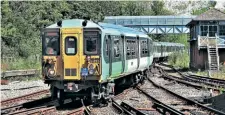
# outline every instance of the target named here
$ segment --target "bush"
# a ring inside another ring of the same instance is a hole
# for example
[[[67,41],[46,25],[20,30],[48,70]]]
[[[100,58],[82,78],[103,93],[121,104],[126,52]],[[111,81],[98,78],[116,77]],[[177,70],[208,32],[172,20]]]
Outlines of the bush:
[[[2,67],[2,71],[13,70],[17,70],[32,69],[41,69],[41,62],[39,61],[30,59],[18,58],[18,59],[12,62],[3,62],[2,60],[2,65],[4,65],[4,67]]]
[[[186,69],[189,68],[189,56],[187,52],[176,52],[178,53],[173,53],[170,57],[169,55],[168,62],[169,64],[175,66],[173,67],[178,67],[182,69]]]

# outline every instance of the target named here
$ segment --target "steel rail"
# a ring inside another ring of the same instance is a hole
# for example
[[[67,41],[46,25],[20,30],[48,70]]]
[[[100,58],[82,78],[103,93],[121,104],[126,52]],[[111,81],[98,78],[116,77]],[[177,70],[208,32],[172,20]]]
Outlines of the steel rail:
[[[138,87],[136,87],[137,90],[146,96],[151,100],[152,100],[154,104],[156,109],[158,108],[162,108],[165,115],[165,112],[168,112],[174,115],[185,115],[185,114],[169,106],[162,102],[150,95],[145,91],[141,89]]]
[[[191,74],[188,73],[188,75],[185,75],[181,72],[176,69],[171,65],[163,64],[165,63],[161,63],[159,64],[170,68],[171,68],[176,72],[177,72],[183,77],[188,80],[189,80],[202,83],[213,86],[223,85],[224,89],[225,87],[225,80],[221,79],[213,78],[202,76]]]
[[[1,114],[8,114],[14,112],[18,110],[24,109],[28,110],[28,109],[32,110],[34,108],[41,108],[39,107],[43,108],[49,106],[56,105],[57,100],[56,102],[56,100],[51,100],[51,97],[48,97],[44,98],[28,102],[26,102],[18,105],[2,108],[1,109]]]
[[[163,75],[162,77],[166,78],[167,79],[173,80],[180,83],[188,85],[193,87],[200,88],[206,88],[210,90],[211,89],[215,90],[216,91],[220,92],[221,90],[221,87],[218,87],[218,85],[214,84],[208,82],[208,83],[202,81],[200,82],[198,80],[198,78],[197,78],[194,80],[189,76],[184,75],[184,74],[172,67],[170,66],[172,65],[160,64],[171,68],[172,68],[172,69],[182,76],[182,78],[180,78],[176,76],[170,75],[161,68],[162,67],[157,66],[158,70],[159,68],[160,70]],[[201,84],[197,84],[196,82],[201,83],[205,84],[207,86],[205,86]],[[225,92],[225,91],[221,91],[223,92]]]
[[[84,113],[85,109],[86,108],[82,107],[71,111],[66,114],[69,115],[73,115],[84,114],[85,112]]]
[[[1,101],[1,106],[3,106],[17,102],[21,100],[27,99],[33,97],[45,94],[49,93],[49,90],[43,90],[39,91],[25,95],[16,97],[14,98],[8,99]]]
[[[118,104],[113,98],[112,100],[112,106],[121,112],[118,113],[120,114],[135,115],[145,115],[145,114],[138,110],[132,107],[128,104],[124,102],[121,102],[121,104]]]
[[[30,115],[39,114],[41,114],[41,115],[56,111],[56,108],[52,106],[53,107],[38,107],[27,109],[21,111],[17,111],[12,113],[7,114],[9,115],[22,114]]]
[[[196,101],[186,98],[182,96],[167,89],[166,88],[155,83],[153,83],[155,82],[150,79],[148,77],[147,80],[157,87],[162,89],[171,94],[177,97],[190,103],[194,105],[198,105],[197,106],[209,111],[214,113],[217,114],[221,115],[225,115],[225,113],[221,111],[215,109],[204,105],[199,103]]]
[[[219,91],[220,89],[210,86],[208,86],[206,87],[200,84],[198,84],[186,81],[185,79],[175,76],[171,75],[168,75],[161,67],[161,70],[163,74],[163,76],[161,77],[168,79],[181,83],[186,85],[194,87],[199,89],[204,88],[211,89]]]

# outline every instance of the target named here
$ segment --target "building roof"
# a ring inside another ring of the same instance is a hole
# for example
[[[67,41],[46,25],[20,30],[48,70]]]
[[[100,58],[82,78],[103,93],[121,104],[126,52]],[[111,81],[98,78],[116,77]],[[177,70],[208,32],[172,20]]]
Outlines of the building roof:
[[[191,19],[193,20],[186,25],[189,26],[191,24],[193,24],[193,22],[200,21],[225,21],[225,13],[219,10],[214,8],[210,8],[209,10],[199,15],[193,19]]]
[[[225,13],[217,9],[213,8],[212,8],[207,11],[199,15],[195,18],[192,20],[201,21],[207,21],[210,20],[208,21],[215,20],[224,20],[225,22]]]

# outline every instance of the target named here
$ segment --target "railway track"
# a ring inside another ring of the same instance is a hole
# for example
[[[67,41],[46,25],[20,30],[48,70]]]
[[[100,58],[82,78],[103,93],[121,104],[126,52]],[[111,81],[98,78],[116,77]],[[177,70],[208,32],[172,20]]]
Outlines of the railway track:
[[[45,108],[45,110],[48,106],[52,106],[56,104],[57,103],[56,100],[51,100],[51,97],[47,97],[45,98],[40,99],[32,101],[31,101],[16,105],[3,108],[1,108],[1,114],[18,114],[25,113],[38,110],[41,110]],[[52,108],[51,109],[52,111]]]
[[[128,104],[124,102],[121,102],[120,104],[113,99],[112,100],[112,105],[118,112],[118,114],[135,115],[145,115],[145,114],[138,110],[134,108]]]
[[[163,75],[163,77],[167,78],[168,79],[172,80],[188,85],[199,88],[203,88],[212,89],[218,91],[224,90],[223,91],[224,93],[225,89],[224,91],[225,87],[225,80],[213,78],[206,77],[202,76],[194,75],[188,73],[184,73],[179,71],[173,67],[169,65],[164,64],[160,64],[160,65],[168,67],[172,69],[173,71],[178,73],[181,77],[173,76],[175,75],[170,75],[161,68],[162,67],[157,66],[160,70]]]
[[[18,103],[20,101],[29,99],[35,97],[46,94],[50,93],[49,92],[49,90],[42,90],[40,91],[39,91],[25,95],[13,98],[1,101],[1,106],[6,106],[11,105],[15,103]]]
[[[4,114],[11,115],[15,115],[15,114],[19,115],[30,114],[34,115],[38,114],[47,115],[52,114],[50,115],[60,114],[60,112],[56,109],[59,107],[58,102],[57,100],[52,100],[51,97],[46,97],[48,98],[37,99],[39,100],[32,101],[17,105],[4,108],[1,109],[1,114],[4,115]],[[82,105],[84,106],[80,107],[74,108],[70,110],[65,113],[67,115],[90,115],[90,112],[84,104]]]
[[[165,113],[168,112],[171,114],[181,115],[184,114],[203,114],[207,115],[210,114],[214,114],[225,115],[225,113],[224,113],[220,111],[206,106],[190,99],[184,97],[176,93],[175,93],[160,85],[155,83],[154,81],[149,78],[148,79],[148,83],[136,89],[151,99],[156,103],[156,110],[157,108],[157,104],[159,108],[161,106],[163,114],[167,114]]]

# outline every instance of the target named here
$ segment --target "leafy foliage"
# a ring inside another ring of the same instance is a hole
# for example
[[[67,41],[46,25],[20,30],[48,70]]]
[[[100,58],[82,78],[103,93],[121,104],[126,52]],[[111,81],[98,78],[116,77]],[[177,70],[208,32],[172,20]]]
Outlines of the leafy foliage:
[[[190,60],[189,55],[187,52],[188,51],[184,52],[178,52],[173,54],[169,57],[168,62],[169,64],[175,66],[173,67],[178,67],[182,69],[184,69],[189,68],[189,64]]]
[[[54,23],[60,20],[64,19],[81,18],[89,16],[93,20],[98,21],[102,21],[104,18],[104,16],[129,15],[133,16],[134,15],[160,15],[168,13],[164,7],[164,3],[161,1],[146,2],[132,1],[78,1],[27,1],[1,1],[2,18],[1,22],[2,24],[2,28],[1,32],[2,44],[1,42],[2,48],[2,56],[12,56],[16,57],[18,56],[26,58],[31,55],[40,54],[41,52],[40,29],[46,26]],[[161,5],[158,8],[157,5]]]

